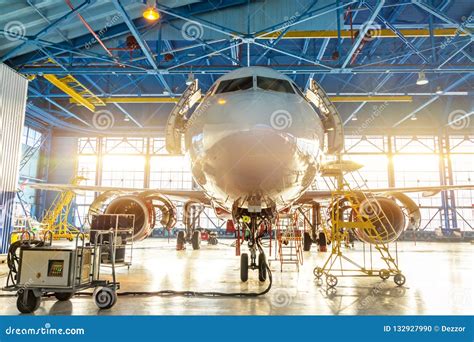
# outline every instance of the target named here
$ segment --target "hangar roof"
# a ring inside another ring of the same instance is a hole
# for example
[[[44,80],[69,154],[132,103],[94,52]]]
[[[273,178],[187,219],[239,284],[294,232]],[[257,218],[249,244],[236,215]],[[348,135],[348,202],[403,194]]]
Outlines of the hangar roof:
[[[454,110],[472,114],[473,106],[472,94],[474,69],[472,36],[474,3],[470,1],[431,0],[410,1],[380,0],[357,1],[307,0],[290,1],[280,0],[220,0],[204,1],[182,0],[159,0],[156,5],[161,17],[156,23],[148,21],[141,16],[147,5],[141,0],[26,0],[28,1],[0,3],[0,55],[3,62],[32,78],[27,109],[29,123],[39,126],[85,133],[95,133],[91,123],[93,113],[59,88],[54,78],[74,88],[91,102],[96,102],[95,111],[105,109],[126,120],[117,120],[113,130],[118,134],[134,127],[138,133],[155,132],[162,129],[175,98],[184,91],[190,73],[199,80],[205,92],[219,76],[244,66],[269,66],[286,74],[303,89],[311,78],[315,78],[335,100],[348,129],[369,117],[374,128],[407,130],[411,128],[433,130],[449,128],[449,116]],[[430,83],[424,85],[416,85],[422,71]],[[419,118],[416,123],[409,119],[414,116]],[[462,128],[472,131],[472,125]]]

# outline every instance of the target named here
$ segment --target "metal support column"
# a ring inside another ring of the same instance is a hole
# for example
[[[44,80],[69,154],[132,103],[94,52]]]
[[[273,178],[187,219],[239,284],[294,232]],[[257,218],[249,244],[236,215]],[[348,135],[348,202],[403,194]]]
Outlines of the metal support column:
[[[449,137],[446,132],[442,132],[438,138],[439,147],[440,179],[441,185],[453,185],[452,169],[450,157]],[[451,191],[442,191],[441,195],[442,205],[441,212],[443,228],[448,229],[457,228],[457,223],[455,199],[454,191],[450,190]]]

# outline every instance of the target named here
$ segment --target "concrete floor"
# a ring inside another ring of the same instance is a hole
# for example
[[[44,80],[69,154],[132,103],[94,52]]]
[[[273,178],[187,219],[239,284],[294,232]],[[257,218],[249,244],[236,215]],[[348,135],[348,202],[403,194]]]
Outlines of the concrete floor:
[[[392,278],[383,282],[378,277],[340,278],[335,290],[328,290],[325,284],[319,285],[312,274],[313,267],[320,264],[327,258],[327,253],[305,252],[304,264],[298,272],[294,265],[286,265],[280,273],[280,264],[275,261],[270,262],[273,273],[273,288],[267,295],[256,298],[195,298],[173,297],[119,297],[117,304],[110,311],[99,311],[90,297],[76,297],[69,301],[59,302],[49,298],[44,299],[35,315],[462,315],[474,315],[473,296],[474,281],[473,262],[473,245],[468,243],[426,243],[398,242],[400,266],[407,279],[405,287],[396,287]],[[241,283],[239,277],[239,258],[234,256],[234,249],[228,246],[231,240],[222,240],[222,244],[211,246],[204,242],[201,250],[194,252],[189,245],[186,251],[176,251],[174,242],[161,239],[149,239],[135,244],[133,265],[130,270],[118,268],[118,278],[122,285],[121,291],[153,291],[169,289],[181,290],[235,292],[261,291],[268,285],[259,283],[256,271],[251,272],[248,283]],[[0,315],[18,315],[14,297],[0,297]],[[362,262],[362,244],[356,244],[355,248],[347,251],[348,255]],[[5,272],[5,265],[0,265],[0,275]],[[2,287],[6,280],[4,274],[0,281]],[[105,268],[104,274],[110,272]]]

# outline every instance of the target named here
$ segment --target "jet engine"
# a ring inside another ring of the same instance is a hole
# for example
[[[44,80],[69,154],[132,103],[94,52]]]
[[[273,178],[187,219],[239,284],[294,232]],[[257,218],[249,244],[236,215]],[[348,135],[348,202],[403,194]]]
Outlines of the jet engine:
[[[358,200],[353,200],[353,202],[358,202],[360,215],[356,214],[348,198],[341,198],[330,204],[328,209],[330,218],[336,209],[340,210],[337,216],[344,221],[354,222],[355,221],[369,221],[373,224],[374,228],[370,229],[354,229],[356,236],[362,241],[373,244],[382,242],[387,243],[395,241],[406,228],[415,230],[419,227],[421,218],[419,209],[413,201],[406,195],[401,196],[396,193],[388,193],[383,196],[366,197],[361,193],[354,193]]]
[[[131,214],[135,215],[135,225],[133,239],[135,241],[139,241],[148,237],[157,223],[162,227],[168,230],[172,229],[175,225],[177,221],[177,213],[176,208],[170,200],[156,192],[152,191],[145,191],[147,192],[123,195],[118,192],[108,192],[101,195],[91,204],[89,211],[89,220],[93,214]]]
[[[363,241],[370,243],[382,242],[387,243],[394,241],[398,238],[405,228],[405,217],[401,208],[394,200],[386,197],[377,196],[372,198],[364,199],[360,204],[360,213],[363,217],[362,220],[368,220],[373,224],[374,228],[370,229],[358,229],[355,231],[358,238]]]

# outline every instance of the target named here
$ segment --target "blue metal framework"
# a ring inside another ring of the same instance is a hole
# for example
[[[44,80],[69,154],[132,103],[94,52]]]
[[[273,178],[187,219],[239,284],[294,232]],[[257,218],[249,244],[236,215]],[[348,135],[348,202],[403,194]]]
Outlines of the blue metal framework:
[[[15,36],[5,24],[0,32],[11,47],[0,52],[2,60],[26,75],[37,75],[30,88],[31,101],[28,107],[28,115],[44,125],[70,130],[81,129],[92,131],[90,116],[82,108],[70,103],[65,95],[42,78],[43,74],[72,75],[105,97],[122,96],[179,96],[184,88],[184,81],[190,72],[199,78],[204,90],[212,84],[217,76],[245,65],[266,65],[291,75],[303,89],[310,78],[315,76],[329,93],[365,96],[376,94],[416,94],[414,103],[400,105],[381,126],[405,127],[408,119],[440,102],[451,103],[452,92],[469,92],[474,70],[472,35],[474,5],[470,1],[425,0],[400,1],[388,0],[349,1],[307,0],[291,5],[284,1],[260,2],[244,0],[210,1],[176,1],[173,8],[157,3],[161,16],[159,22],[151,23],[140,17],[144,4],[123,0],[112,0],[104,4],[86,0],[77,3],[73,10],[65,5],[59,7],[57,15],[49,18],[46,11],[48,3],[41,6],[29,0],[23,10],[31,10],[31,18],[15,18],[0,14],[0,24],[8,23],[15,19],[23,25],[21,34]],[[170,105],[161,105],[153,123],[146,128],[144,124],[151,110],[147,105],[112,104],[107,109],[129,118],[126,123],[120,123],[116,129],[134,126],[143,130],[159,128],[170,109]],[[368,113],[366,101],[338,104],[346,125],[350,126],[354,118]],[[77,17],[78,13],[91,22],[96,34],[111,51],[111,55],[104,53],[93,36],[82,26]],[[430,79],[430,85],[421,88],[414,83],[420,70]],[[325,21],[336,18],[334,30],[324,30],[316,23]],[[446,108],[437,115],[439,126],[445,125],[444,116],[455,108]],[[460,103],[458,96],[453,105],[472,112],[472,103]],[[39,16],[42,22],[30,30],[28,23]],[[127,46],[127,37],[134,37],[137,47]],[[110,16],[120,18],[109,25]],[[194,36],[185,31],[188,27],[194,30]],[[79,33],[68,32],[75,27]],[[452,30],[441,34],[437,30]]]
[[[37,76],[31,81],[27,109],[27,123],[38,128],[53,129],[56,134],[106,135],[129,135],[152,136],[160,133],[173,104],[113,103],[104,108],[114,115],[114,125],[106,132],[95,129],[90,111],[69,101],[69,97],[43,78],[43,74],[72,75],[100,97],[178,97],[185,88],[185,81],[190,73],[199,80],[205,92],[221,74],[246,65],[269,66],[291,76],[301,88],[305,88],[310,78],[315,78],[330,95],[359,96],[359,102],[337,103],[348,132],[368,134],[382,131],[394,135],[408,132],[438,134],[473,134],[474,120],[469,120],[474,108],[472,97],[474,65],[473,31],[474,5],[473,1],[431,0],[368,0],[362,1],[340,0],[261,1],[245,0],[174,1],[174,7],[156,4],[162,18],[157,22],[149,22],[141,17],[145,4],[130,0],[113,0],[109,1],[75,0],[73,10],[60,0],[28,1],[23,5],[0,4],[0,59],[27,76]],[[375,95],[412,95],[413,103],[389,103],[370,104],[362,98]],[[451,128],[453,111],[465,112],[463,124]],[[455,204],[447,193],[442,203],[446,218]],[[430,84],[422,86],[415,84],[420,71],[427,75]],[[96,33],[92,35],[77,18],[79,12]],[[441,178],[448,183],[453,177],[445,164]],[[109,53],[105,53],[95,37],[99,37]]]

